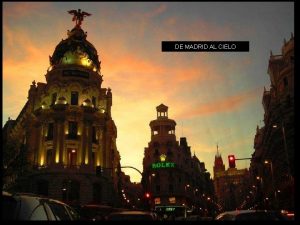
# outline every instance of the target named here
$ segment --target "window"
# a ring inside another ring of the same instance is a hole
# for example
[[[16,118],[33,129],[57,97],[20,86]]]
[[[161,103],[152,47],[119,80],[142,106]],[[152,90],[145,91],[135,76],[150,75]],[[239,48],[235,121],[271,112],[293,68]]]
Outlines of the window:
[[[72,93],[71,91],[71,105],[78,105],[78,92],[73,91]]]
[[[94,106],[95,108],[96,106],[96,97],[92,96],[92,103]]]
[[[35,208],[31,215],[32,216],[28,219],[31,220],[48,220],[48,218],[45,210],[43,205],[40,205],[36,208]]]
[[[92,129],[92,141],[93,143],[97,143],[96,134],[96,127],[93,126]]]
[[[53,123],[49,123],[48,126],[47,136],[47,140],[53,140],[54,126],[54,124]]]
[[[68,165],[71,166],[76,166],[77,157],[77,153],[76,149],[68,149]]]
[[[52,202],[47,203],[51,209],[57,221],[58,220],[71,220],[70,216],[67,211],[65,207],[64,206],[64,205],[56,203],[57,202],[50,201]]]
[[[54,105],[57,98],[57,93],[53,93],[52,96],[51,101],[51,105]]]
[[[71,139],[77,139],[77,122],[70,121],[69,124],[69,129],[68,138]]]
[[[47,165],[51,165],[53,160],[52,159],[52,151],[53,153],[52,149],[48,149],[47,152],[46,157],[46,161]]]

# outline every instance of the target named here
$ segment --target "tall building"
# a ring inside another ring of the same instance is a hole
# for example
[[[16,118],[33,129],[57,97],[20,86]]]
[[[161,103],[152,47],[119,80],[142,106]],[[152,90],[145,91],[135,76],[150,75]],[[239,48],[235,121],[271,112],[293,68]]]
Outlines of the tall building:
[[[45,76],[46,83],[33,81],[28,92],[28,99],[16,120],[9,120],[3,130],[6,138],[4,142],[5,168],[4,189],[12,191],[22,191],[40,194],[68,202],[86,203],[93,202],[112,204],[118,204],[120,161],[120,156],[116,145],[117,129],[111,116],[112,98],[111,89],[101,87],[103,79],[100,70],[100,61],[96,49],[87,39],[87,34],[81,27],[81,22],[87,14],[84,12],[72,10],[76,24],[72,30],[67,32],[68,37],[59,43],[50,57],[50,65]]]
[[[151,139],[144,151],[143,168],[143,182],[147,195],[151,208],[159,210],[163,213],[176,213],[181,210],[187,208],[192,211],[205,210],[201,206],[203,203],[202,195],[206,195],[205,199],[209,196],[213,196],[213,191],[210,185],[209,173],[206,173],[205,166],[196,156],[192,156],[190,148],[185,137],[181,137],[179,142],[176,140],[175,131],[176,122],[168,117],[168,107],[162,104],[156,107],[157,113],[157,119],[150,121],[151,135]]]
[[[215,193],[219,203],[223,211],[233,210],[242,208],[250,184],[249,181],[249,173],[248,169],[229,168],[225,171],[225,166],[223,163],[222,157],[218,150],[218,145],[217,148],[217,154],[215,155],[214,168],[214,183]]]
[[[295,150],[294,145],[294,128],[295,124],[294,119],[294,37],[292,33],[290,40],[285,40],[280,55],[275,55],[271,52],[269,60],[268,71],[271,83],[270,91],[264,88],[262,99],[262,103],[264,111],[264,127],[257,127],[254,142],[254,147],[255,151],[252,155],[251,167],[250,168],[254,184],[256,179],[261,179],[260,183],[263,195],[260,201],[268,202],[270,206],[275,207],[294,209],[294,154]],[[262,204],[262,202],[257,203]]]

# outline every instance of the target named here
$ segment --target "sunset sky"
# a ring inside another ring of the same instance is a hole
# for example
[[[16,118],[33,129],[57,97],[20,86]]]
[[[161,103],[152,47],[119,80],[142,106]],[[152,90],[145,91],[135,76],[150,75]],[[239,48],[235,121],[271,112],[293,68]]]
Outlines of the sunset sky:
[[[144,150],[150,140],[150,121],[156,118],[156,106],[162,103],[169,107],[169,118],[176,120],[176,137],[178,141],[181,136],[186,137],[191,150],[206,166],[211,175],[217,143],[227,169],[228,166],[227,154],[233,154],[238,158],[250,157],[253,152],[253,142],[257,124],[263,126],[262,94],[264,86],[269,90],[270,82],[267,72],[270,49],[275,54],[280,54],[284,38],[289,39],[294,29],[294,2],[273,2],[263,3],[255,2],[247,3],[203,2],[141,3],[115,2],[111,3],[51,2],[28,3],[22,2],[4,2],[3,7],[3,126],[9,117],[16,119],[27,100],[29,87],[33,80],[37,82],[46,82],[45,77],[46,71],[49,66],[49,55],[52,55],[57,44],[63,39],[67,39],[67,31],[73,28],[72,16],[66,12],[72,9],[81,9],[93,15],[84,19],[82,27],[88,34],[87,39],[96,47],[101,63],[101,71],[104,80],[101,87],[111,87],[113,96],[112,116],[118,130],[117,146],[121,156],[121,165],[138,167],[141,171]],[[161,52],[161,41],[250,41],[250,52]],[[134,170],[124,169],[125,173],[130,175],[132,181],[140,181],[140,175]],[[249,167],[249,161],[238,161],[237,168]]]

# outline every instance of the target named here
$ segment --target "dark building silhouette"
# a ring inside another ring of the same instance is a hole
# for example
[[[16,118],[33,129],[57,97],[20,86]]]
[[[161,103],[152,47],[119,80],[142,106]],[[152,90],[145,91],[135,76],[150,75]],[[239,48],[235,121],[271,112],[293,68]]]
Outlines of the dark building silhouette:
[[[294,119],[294,38],[292,33],[289,41],[284,40],[281,53],[280,55],[275,55],[271,52],[269,60],[268,71],[271,83],[270,90],[264,88],[262,100],[264,111],[264,126],[260,127],[257,126],[256,133],[254,140],[254,147],[255,151],[252,155],[250,170],[253,178],[253,186],[262,191],[256,193],[261,197],[257,197],[256,205],[263,206],[270,206],[273,208],[279,207],[282,209],[286,208],[290,209],[294,209],[294,134],[294,128],[295,124]],[[257,187],[257,179],[260,181]]]
[[[217,145],[217,152],[215,156],[214,167],[214,187],[216,196],[222,210],[225,211],[239,209],[241,208],[248,193],[247,193],[249,185],[249,173],[248,169],[244,169],[228,168],[226,171],[223,161],[221,154],[220,154]]]

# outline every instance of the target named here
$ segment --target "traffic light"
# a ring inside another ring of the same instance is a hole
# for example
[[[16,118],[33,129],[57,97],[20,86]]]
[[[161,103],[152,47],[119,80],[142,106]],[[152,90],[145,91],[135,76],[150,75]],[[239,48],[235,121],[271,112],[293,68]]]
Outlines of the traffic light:
[[[235,156],[233,155],[228,155],[229,167],[230,168],[235,168],[236,167],[235,160]]]
[[[148,192],[145,193],[145,198],[148,199],[150,198],[150,193]]]

